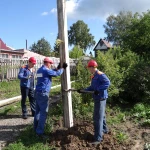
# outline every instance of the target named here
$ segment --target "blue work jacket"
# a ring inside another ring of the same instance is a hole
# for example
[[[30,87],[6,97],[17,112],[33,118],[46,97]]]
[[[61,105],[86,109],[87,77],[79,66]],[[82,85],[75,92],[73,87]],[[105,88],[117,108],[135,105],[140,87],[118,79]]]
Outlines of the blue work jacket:
[[[60,76],[63,72],[63,69],[55,70],[47,68],[44,64],[42,67],[38,69],[37,74],[37,81],[36,90],[37,92],[41,92],[43,93],[48,92],[46,93],[50,92],[52,81],[52,77]]]
[[[97,100],[101,100],[106,99],[108,98],[108,94],[107,90],[110,84],[110,81],[106,75],[100,71],[97,70],[93,76],[92,75],[91,85],[84,90],[89,91],[97,91],[100,93],[97,95],[93,94],[93,99]]]
[[[34,80],[35,72],[33,67],[32,71],[33,69],[32,73],[31,71],[28,67],[28,65],[25,65],[21,67],[19,72],[18,75],[18,79],[20,79],[20,86],[31,88],[34,88]]]

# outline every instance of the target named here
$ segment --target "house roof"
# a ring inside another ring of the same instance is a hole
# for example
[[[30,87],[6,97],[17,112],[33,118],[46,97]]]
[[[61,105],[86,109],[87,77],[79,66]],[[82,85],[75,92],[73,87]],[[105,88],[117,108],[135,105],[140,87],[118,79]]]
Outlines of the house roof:
[[[12,50],[16,50],[15,49],[7,45],[8,48]]]
[[[37,59],[44,59],[46,57],[37,53],[31,52],[33,51],[25,50],[24,48],[23,52],[24,51],[23,59],[24,58],[29,58],[33,56],[34,57]],[[15,51],[18,51],[22,50],[22,49],[18,50]]]
[[[13,50],[5,44],[0,37],[0,49],[7,50]]]
[[[112,47],[110,43],[108,41],[104,40],[102,40],[108,48],[111,48]]]
[[[112,47],[110,43],[107,41],[103,39],[100,39],[96,45],[93,50],[95,51],[96,50],[100,50],[102,48],[103,49],[107,49]]]
[[[24,52],[17,51],[13,50],[10,50],[0,49],[0,52],[5,53],[20,54],[24,54]]]

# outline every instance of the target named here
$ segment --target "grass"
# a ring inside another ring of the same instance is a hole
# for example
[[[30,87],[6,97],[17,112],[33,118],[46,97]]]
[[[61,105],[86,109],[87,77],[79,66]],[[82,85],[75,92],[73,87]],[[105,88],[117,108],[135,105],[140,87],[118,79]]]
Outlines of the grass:
[[[111,108],[108,106],[106,111],[108,115],[107,116],[107,120],[108,124],[113,125],[119,124],[125,121],[126,121],[126,117],[127,113],[116,107],[112,108]]]
[[[6,81],[0,82],[0,100],[1,100],[14,97],[17,96],[21,95],[20,94],[20,80],[15,80],[11,81],[6,82],[8,81]],[[60,77],[55,77],[57,78],[53,78],[52,85],[53,86],[61,84],[60,79]]]
[[[1,92],[0,96],[0,100],[13,97],[20,95],[20,81],[18,80],[12,80],[14,81],[10,81],[6,82],[7,81],[0,82],[0,94]]]
[[[23,131],[21,133],[17,141],[8,145],[9,146],[3,149],[6,150],[51,150],[55,147],[49,147],[48,144],[48,139],[44,139],[46,140],[36,137],[34,132],[33,129],[32,125],[31,125],[29,126]]]
[[[21,107],[20,101],[15,103],[14,103],[10,105],[3,107],[0,109],[0,116],[5,116],[9,114],[13,114],[18,112],[18,110],[19,112],[21,108],[20,105]]]
[[[132,114],[132,116],[131,117],[138,122],[141,122],[139,123],[143,126],[150,126],[150,118],[149,120],[150,116],[150,105],[141,103],[139,103],[135,105],[131,112]]]
[[[120,132],[116,131],[116,138],[119,143],[121,143],[125,142],[128,138],[128,137],[124,132],[118,131]]]

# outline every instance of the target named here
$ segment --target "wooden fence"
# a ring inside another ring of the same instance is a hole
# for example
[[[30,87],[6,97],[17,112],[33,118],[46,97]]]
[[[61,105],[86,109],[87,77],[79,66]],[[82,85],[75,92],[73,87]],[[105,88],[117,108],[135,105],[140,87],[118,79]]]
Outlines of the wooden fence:
[[[28,60],[26,59],[8,59],[0,58],[0,81],[8,80],[6,81],[17,79],[18,73],[21,66],[28,64]],[[72,73],[73,71],[74,70],[76,66],[75,64],[75,60],[71,59],[70,60],[70,68]],[[38,68],[42,66],[43,62],[43,60],[37,60],[37,64],[35,66],[36,71]],[[54,66],[52,67],[56,68],[59,63],[59,58],[52,58],[54,63]]]

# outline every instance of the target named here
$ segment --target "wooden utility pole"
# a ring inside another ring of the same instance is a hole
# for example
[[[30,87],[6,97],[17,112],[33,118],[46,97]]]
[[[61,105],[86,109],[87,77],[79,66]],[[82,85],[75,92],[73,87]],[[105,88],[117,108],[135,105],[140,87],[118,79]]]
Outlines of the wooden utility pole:
[[[57,0],[57,6],[58,24],[58,36],[61,41],[62,39],[62,42],[59,47],[60,54],[60,58],[61,66],[65,61],[68,65],[68,66],[64,72],[61,77],[62,95],[63,106],[64,110],[64,127],[72,127],[73,125],[73,120],[72,105],[72,101],[71,92],[65,92],[64,89],[69,89],[71,88],[70,75],[70,63],[69,59],[68,42],[68,36],[67,23],[66,6],[66,0]]]

